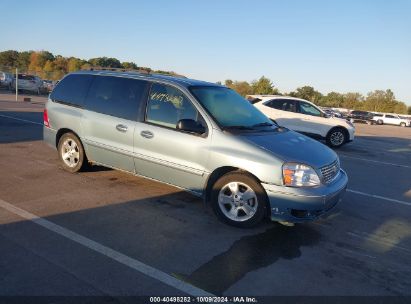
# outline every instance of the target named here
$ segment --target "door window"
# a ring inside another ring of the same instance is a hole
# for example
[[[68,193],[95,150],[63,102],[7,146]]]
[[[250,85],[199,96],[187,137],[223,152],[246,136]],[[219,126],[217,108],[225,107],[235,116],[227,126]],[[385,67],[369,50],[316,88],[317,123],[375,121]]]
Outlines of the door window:
[[[184,119],[191,119],[200,123],[205,126],[203,120],[196,109],[188,98],[179,90],[173,87],[166,85],[155,83],[152,86],[149,96],[146,113],[146,121],[155,124],[175,129],[179,120]]]
[[[110,76],[96,76],[96,77],[91,86],[86,101],[86,109],[92,111],[130,120],[136,120],[143,98],[146,94],[148,86],[148,82],[134,79]]]
[[[389,118],[394,118],[395,120],[396,117],[392,115],[387,115],[384,117]]]
[[[310,104],[304,102],[300,102],[300,112],[303,114],[309,115],[316,116],[320,117],[321,115],[321,111],[317,109],[317,108]]]

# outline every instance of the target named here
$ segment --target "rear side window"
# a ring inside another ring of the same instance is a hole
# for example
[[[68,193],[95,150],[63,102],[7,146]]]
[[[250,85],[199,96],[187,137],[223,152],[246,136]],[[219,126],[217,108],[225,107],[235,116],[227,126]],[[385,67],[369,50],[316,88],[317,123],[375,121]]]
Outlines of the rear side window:
[[[282,110],[282,104],[281,100],[277,100],[279,99],[275,100],[272,100],[266,103],[265,105],[274,109]]]
[[[84,107],[84,102],[86,95],[94,76],[92,75],[71,74],[62,79],[53,91],[50,97],[53,101],[59,102],[79,107]]]
[[[106,76],[96,76],[96,77],[91,86],[86,101],[86,109],[89,110],[113,116],[130,120],[136,120],[143,98],[145,97],[148,90],[148,82],[134,79],[120,77]]]
[[[297,112],[297,102],[296,100],[288,99],[274,99],[268,104],[267,105],[272,108],[285,111],[292,112]]]

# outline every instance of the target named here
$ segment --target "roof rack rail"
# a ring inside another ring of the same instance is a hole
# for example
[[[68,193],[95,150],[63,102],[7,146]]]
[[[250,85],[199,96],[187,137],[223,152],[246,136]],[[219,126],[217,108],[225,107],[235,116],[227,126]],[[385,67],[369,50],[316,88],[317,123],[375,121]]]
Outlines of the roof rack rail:
[[[98,71],[103,71],[124,72],[132,72],[144,74],[149,75],[153,75],[166,76],[182,78],[187,78],[186,76],[182,75],[181,74],[155,71],[151,70],[149,71],[145,69],[139,69],[119,68],[106,67],[96,66],[91,66],[91,67],[81,70]]]
[[[138,69],[120,68],[104,67],[98,66],[92,66],[83,70],[98,71],[104,71],[123,72],[135,72],[145,74],[152,74],[148,71],[143,69]]]

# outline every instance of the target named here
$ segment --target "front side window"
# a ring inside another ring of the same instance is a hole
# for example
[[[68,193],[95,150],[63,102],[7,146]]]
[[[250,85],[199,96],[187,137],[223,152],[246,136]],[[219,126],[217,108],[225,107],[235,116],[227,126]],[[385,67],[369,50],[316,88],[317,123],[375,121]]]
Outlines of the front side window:
[[[251,128],[260,125],[272,125],[271,121],[255,107],[234,91],[228,88],[223,87],[205,86],[199,86],[197,87],[191,87],[190,90],[197,99],[202,105],[211,115],[222,128],[239,127]]]
[[[321,116],[321,111],[317,109],[317,108],[310,104],[304,102],[300,102],[300,112],[303,114],[315,116]]]
[[[86,101],[86,109],[92,111],[130,120],[136,120],[140,108],[141,102],[146,95],[148,84],[146,81],[120,77],[108,76],[96,76],[96,77],[91,86]]]
[[[395,116],[391,115],[386,115],[386,118],[397,118]]]
[[[146,116],[146,121],[155,124],[175,129],[179,120],[185,119],[191,119],[205,126],[205,124],[202,119],[197,110],[188,98],[179,90],[171,86],[162,84],[154,83],[151,88],[147,105]]]

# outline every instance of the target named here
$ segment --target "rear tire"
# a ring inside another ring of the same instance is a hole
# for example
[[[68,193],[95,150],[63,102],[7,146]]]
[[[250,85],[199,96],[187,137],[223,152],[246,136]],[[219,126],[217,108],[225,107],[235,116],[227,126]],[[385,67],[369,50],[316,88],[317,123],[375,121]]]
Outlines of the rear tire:
[[[63,169],[71,173],[74,173],[79,171],[85,169],[88,163],[87,158],[85,154],[83,146],[79,138],[75,134],[68,132],[61,136],[58,145],[58,153]]]
[[[219,219],[224,222],[235,227],[248,228],[254,227],[260,223],[266,215],[268,203],[267,196],[259,181],[249,174],[236,171],[228,173],[222,176],[212,187],[211,200],[212,207],[214,212]]]
[[[378,125],[382,125],[383,123],[383,122],[380,118],[377,122]]]
[[[333,148],[338,148],[345,144],[348,138],[348,133],[345,129],[340,127],[337,127],[330,130],[326,137],[326,141],[327,145]]]

